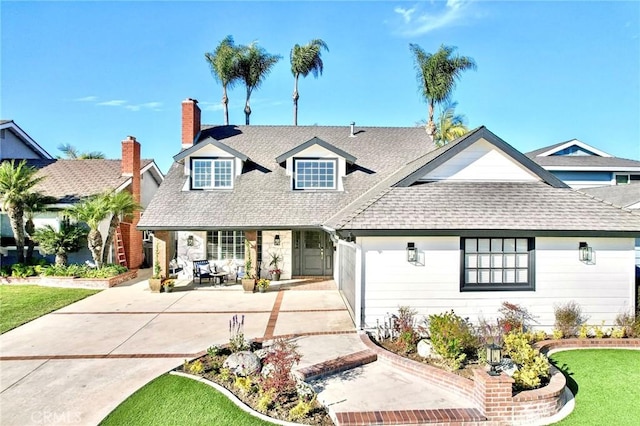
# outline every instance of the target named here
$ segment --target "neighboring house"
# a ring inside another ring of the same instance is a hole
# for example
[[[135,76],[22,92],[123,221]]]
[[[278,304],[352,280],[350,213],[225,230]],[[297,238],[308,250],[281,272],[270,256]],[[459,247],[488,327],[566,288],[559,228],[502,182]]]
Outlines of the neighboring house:
[[[437,150],[421,128],[250,126],[201,126],[197,100],[183,101],[182,149],[140,222],[139,229],[153,230],[163,271],[174,256],[184,263],[205,258],[224,268],[244,262],[246,238],[257,250],[264,277],[271,252],[284,256],[283,278],[302,276],[333,276],[359,328],[370,328],[405,304],[426,315],[452,310],[472,320],[494,320],[503,301],[521,304],[534,315],[540,327],[550,331],[554,322],[554,304],[577,300],[593,323],[613,324],[616,314],[635,307],[634,261],[634,238],[640,235],[640,215],[577,192],[482,126]]]
[[[581,191],[619,207],[630,209],[640,209],[640,161],[615,157],[576,139],[539,149],[525,154],[530,158],[562,180],[568,185]],[[640,237],[636,241],[636,265],[640,266]]]
[[[577,189],[613,185],[640,184],[640,161],[615,157],[576,139],[534,150],[525,155],[531,159],[573,188]]]
[[[38,176],[46,177],[34,189],[59,200],[53,207],[54,211],[37,213],[34,219],[36,227],[46,224],[58,225],[60,211],[78,202],[84,198],[109,190],[122,191],[130,191],[142,206],[146,207],[162,181],[164,177],[153,160],[140,158],[140,143],[130,136],[122,142],[122,160],[108,159],[54,159],[12,121],[2,121],[2,132],[7,131],[2,139],[1,161],[26,159],[28,165],[38,169]],[[147,258],[151,259],[151,243],[146,233],[135,230],[141,213],[136,213],[131,223],[122,222],[119,231],[121,235],[120,242],[115,241],[110,254],[111,262],[125,264],[130,268],[138,268],[143,264],[145,245]],[[15,252],[15,244],[8,218],[3,213],[0,217],[4,255],[11,255],[11,251]],[[69,255],[69,263],[79,263],[92,258],[87,248]],[[104,239],[108,228],[108,220],[99,225]],[[119,243],[126,256],[120,258],[115,254]],[[3,259],[3,263],[11,263],[12,259]]]

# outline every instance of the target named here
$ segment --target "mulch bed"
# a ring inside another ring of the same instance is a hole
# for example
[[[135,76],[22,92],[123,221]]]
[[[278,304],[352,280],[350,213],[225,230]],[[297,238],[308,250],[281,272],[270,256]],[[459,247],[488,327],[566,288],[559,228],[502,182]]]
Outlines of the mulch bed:
[[[213,356],[208,354],[198,359],[204,364],[204,370],[199,376],[223,386],[235,395],[243,402],[254,410],[259,411],[257,407],[260,396],[255,385],[250,392],[243,392],[234,385],[235,377],[232,373],[228,378],[221,375],[219,371],[223,363],[231,352],[224,348],[219,355]],[[277,401],[265,412],[261,413],[265,415],[283,421],[294,421],[289,418],[289,412],[298,404],[299,398],[295,391],[287,394],[279,395]],[[297,419],[293,422],[302,424],[327,426],[334,425],[325,407],[316,402],[314,407],[304,419]],[[191,374],[193,373],[186,371],[185,372],[182,367],[178,370]]]

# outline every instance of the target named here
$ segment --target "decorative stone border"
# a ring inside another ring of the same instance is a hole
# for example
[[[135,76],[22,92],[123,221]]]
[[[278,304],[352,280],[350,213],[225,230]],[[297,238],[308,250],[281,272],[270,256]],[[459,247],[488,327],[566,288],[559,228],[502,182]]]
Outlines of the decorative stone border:
[[[86,288],[93,289],[103,289],[112,287],[137,277],[138,269],[128,271],[122,274],[108,278],[86,278],[64,277],[54,277],[36,276],[24,278],[6,277],[0,277],[0,284],[17,285],[24,285],[29,284],[53,287]]]

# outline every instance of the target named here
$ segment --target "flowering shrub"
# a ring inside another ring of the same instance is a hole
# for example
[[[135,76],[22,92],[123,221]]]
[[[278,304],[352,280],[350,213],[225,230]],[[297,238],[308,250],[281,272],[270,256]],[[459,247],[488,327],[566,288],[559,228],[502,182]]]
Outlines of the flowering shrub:
[[[504,301],[499,311],[502,317],[498,319],[499,326],[500,325],[505,333],[508,333],[512,331],[524,331],[529,328],[529,322],[533,320],[533,316],[529,313],[527,309],[519,305]]]
[[[555,321],[555,328],[560,331],[565,338],[576,336],[577,333],[586,320],[582,313],[581,307],[575,301],[571,301],[565,304],[557,305],[554,307]]]
[[[261,391],[265,393],[274,390],[276,397],[284,397],[285,393],[295,392],[296,386],[296,382],[291,373],[293,367],[298,364],[301,358],[300,354],[297,350],[297,345],[284,339],[277,339],[270,348],[264,360],[264,365],[263,369],[267,369],[268,373],[260,378],[260,385]]]

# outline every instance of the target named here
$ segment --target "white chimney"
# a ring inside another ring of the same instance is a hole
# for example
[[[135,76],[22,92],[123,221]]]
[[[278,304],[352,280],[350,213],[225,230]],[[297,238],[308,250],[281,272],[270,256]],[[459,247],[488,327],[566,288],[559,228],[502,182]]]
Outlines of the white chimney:
[[[355,122],[351,122],[350,125],[350,136],[348,137],[356,137],[356,136],[354,132],[354,128],[356,123]]]

